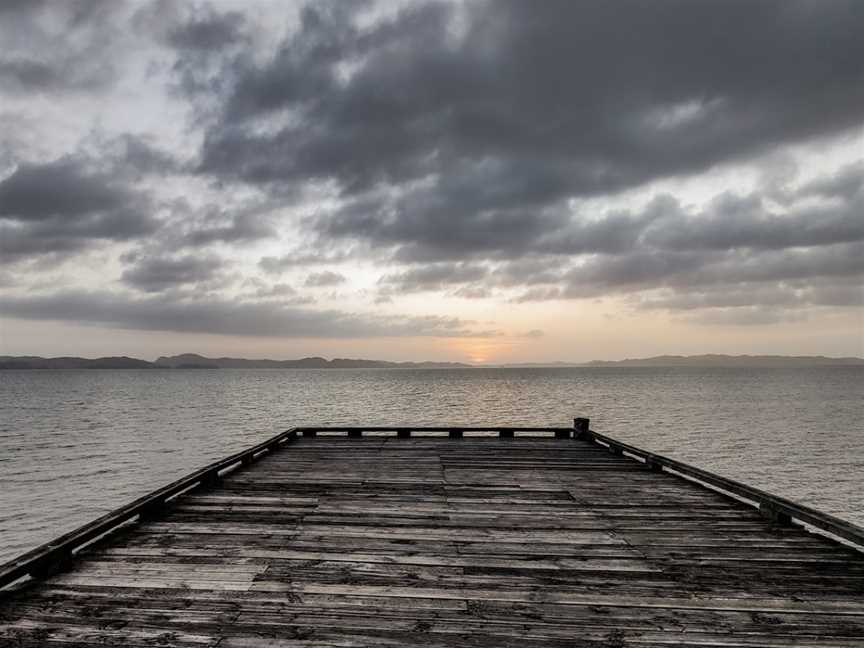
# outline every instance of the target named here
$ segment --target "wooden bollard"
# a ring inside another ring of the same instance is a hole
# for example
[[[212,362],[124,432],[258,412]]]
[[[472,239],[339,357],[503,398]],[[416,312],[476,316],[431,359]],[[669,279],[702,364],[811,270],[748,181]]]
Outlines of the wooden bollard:
[[[589,426],[590,422],[590,418],[574,418],[574,438],[581,439],[590,440],[590,431]]]

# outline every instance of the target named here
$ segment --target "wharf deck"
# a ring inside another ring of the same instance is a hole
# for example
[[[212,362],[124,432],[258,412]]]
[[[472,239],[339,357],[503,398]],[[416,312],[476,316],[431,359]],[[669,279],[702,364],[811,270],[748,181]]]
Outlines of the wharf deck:
[[[357,436],[304,436],[294,433],[256,463],[174,499],[152,515],[90,545],[60,572],[32,581],[0,598],[0,646],[200,646],[217,648],[356,647],[362,646],[499,647],[797,647],[864,647],[864,554],[832,540],[766,517],[744,503],[608,449],[593,439]]]

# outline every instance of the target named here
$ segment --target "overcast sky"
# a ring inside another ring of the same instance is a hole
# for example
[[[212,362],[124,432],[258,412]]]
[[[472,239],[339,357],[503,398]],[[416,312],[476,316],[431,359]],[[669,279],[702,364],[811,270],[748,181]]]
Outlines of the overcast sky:
[[[864,355],[864,3],[859,0],[470,1],[466,2],[158,2],[2,0],[0,15],[0,354],[145,356],[184,352],[282,358],[312,355],[491,362],[607,358],[702,352]]]

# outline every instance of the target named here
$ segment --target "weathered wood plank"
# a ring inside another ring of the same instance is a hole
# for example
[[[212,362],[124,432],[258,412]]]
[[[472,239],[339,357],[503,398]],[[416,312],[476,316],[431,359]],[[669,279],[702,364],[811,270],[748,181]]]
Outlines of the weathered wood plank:
[[[238,647],[321,646],[624,647],[709,646],[727,648],[797,646],[828,648],[864,645],[864,555],[798,528],[773,525],[746,505],[590,443],[561,438],[446,438],[368,437],[365,427],[362,437],[303,437],[205,490],[195,490],[165,508],[156,517],[87,548],[69,571],[34,584],[0,602],[0,645],[30,646],[157,645]]]

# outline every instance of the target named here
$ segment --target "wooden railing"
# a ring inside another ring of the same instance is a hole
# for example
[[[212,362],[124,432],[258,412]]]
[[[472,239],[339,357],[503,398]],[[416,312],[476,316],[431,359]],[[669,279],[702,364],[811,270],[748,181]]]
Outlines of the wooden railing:
[[[259,444],[211,464],[103,516],[81,527],[0,566],[0,589],[28,576],[41,577],[63,569],[83,548],[102,537],[124,526],[134,519],[143,519],[153,516],[169,501],[193,489],[214,485],[226,474],[242,466],[247,465],[296,438],[296,431],[292,429],[281,433]]]
[[[354,426],[300,427],[285,431],[257,445],[213,463],[23,555],[0,567],[0,590],[26,577],[43,577],[64,568],[80,551],[97,540],[135,521],[155,516],[168,502],[191,490],[215,485],[225,475],[260,458],[301,436],[343,435],[349,438],[361,437],[365,434],[390,435],[400,438],[432,435],[458,439],[468,436],[487,436],[491,434],[506,439],[522,436],[545,436],[557,439],[575,439],[599,445],[616,454],[628,456],[643,463],[650,469],[669,473],[757,506],[762,514],[779,524],[798,523],[864,548],[864,529],[840,519],[747,485],[619,441],[589,429],[589,419],[576,418],[573,427],[470,427],[458,426],[436,427],[358,427]]]
[[[350,437],[360,437],[367,433],[377,434],[388,433],[394,434],[399,438],[409,438],[413,435],[429,436],[446,434],[449,438],[461,438],[467,435],[487,436],[494,433],[501,438],[513,438],[518,435],[528,435],[532,436],[545,435],[560,439],[572,438],[573,428],[561,427],[503,427],[499,426],[483,427],[468,427],[460,426],[438,427],[377,427],[337,426],[319,427],[300,427],[295,430],[306,437],[314,437],[320,433],[329,435],[338,434],[344,434]]]
[[[643,449],[628,444],[589,429],[589,419],[578,419],[574,420],[574,438],[603,445],[611,452],[621,455],[627,455],[642,462],[651,470],[664,471],[709,487],[720,492],[733,495],[756,507],[762,515],[778,524],[798,523],[842,539],[855,545],[859,549],[864,549],[864,528],[841,519],[745,484]]]

